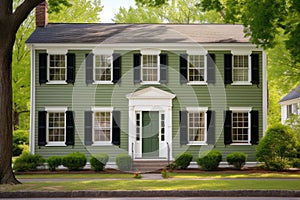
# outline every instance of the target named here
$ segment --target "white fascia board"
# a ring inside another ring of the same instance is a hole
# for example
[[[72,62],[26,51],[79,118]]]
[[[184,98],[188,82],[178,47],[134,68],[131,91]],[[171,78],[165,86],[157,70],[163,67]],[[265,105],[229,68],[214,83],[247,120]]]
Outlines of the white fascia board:
[[[236,48],[251,48],[248,50],[255,51],[263,51],[263,49],[258,47],[250,43],[194,43],[130,43],[108,44],[94,44],[78,43],[74,44],[64,43],[37,43],[32,45],[35,49],[39,49],[58,48],[60,47],[65,49],[80,50],[88,50],[100,48],[109,48],[121,50],[138,50],[148,48],[154,48],[168,50],[185,50],[195,48],[203,49],[208,50],[230,50]]]
[[[290,105],[296,103],[300,103],[300,98],[294,98],[296,99],[291,99],[286,101],[280,102],[278,103],[282,106]]]

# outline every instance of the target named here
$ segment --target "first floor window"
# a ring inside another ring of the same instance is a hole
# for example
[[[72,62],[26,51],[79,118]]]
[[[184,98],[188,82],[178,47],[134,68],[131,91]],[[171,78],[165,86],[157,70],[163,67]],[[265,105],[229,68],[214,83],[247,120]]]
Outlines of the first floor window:
[[[233,82],[248,82],[249,80],[249,56],[247,55],[234,55],[233,58]]]
[[[189,112],[188,115],[188,136],[189,142],[193,143],[194,142],[205,142],[205,131],[206,133],[205,126],[205,112]]]
[[[64,142],[65,140],[65,112],[49,112],[48,115],[48,142]]]
[[[188,79],[188,80],[192,82],[196,81],[198,82],[205,81],[205,56],[203,55],[189,55],[189,67],[188,74],[189,72]]]
[[[297,115],[298,115],[298,108],[299,110],[298,105],[299,104],[295,103],[293,104],[287,105],[287,118],[289,118],[292,114]]]
[[[142,80],[148,82],[158,81],[158,56],[156,55],[143,55],[142,58]]]
[[[238,112],[232,112],[232,142],[235,143],[248,143],[249,139],[249,119],[248,112],[244,112],[240,111]]]
[[[98,112],[94,112],[94,142],[110,142],[111,140],[111,112],[100,112],[96,111]]]
[[[52,81],[65,81],[66,79],[66,56],[64,55],[50,55],[49,64],[49,80]]]
[[[98,81],[110,81],[112,80],[111,75],[112,60],[112,56],[110,55],[96,55],[95,58],[95,80]]]

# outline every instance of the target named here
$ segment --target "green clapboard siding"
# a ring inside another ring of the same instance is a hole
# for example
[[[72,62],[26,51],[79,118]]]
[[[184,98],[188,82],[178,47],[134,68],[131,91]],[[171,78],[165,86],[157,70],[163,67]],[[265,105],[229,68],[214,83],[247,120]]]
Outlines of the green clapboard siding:
[[[217,67],[216,74],[216,83],[207,85],[194,85],[180,84],[179,67],[179,55],[184,51],[163,52],[168,54],[168,83],[165,85],[145,85],[133,83],[133,54],[140,51],[116,51],[114,52],[122,54],[121,77],[120,83],[100,85],[92,84],[87,85],[85,81],[85,54],[90,51],[68,51],[76,54],[76,77],[74,85],[70,84],[62,85],[39,84],[38,79],[38,54],[46,51],[36,51],[35,86],[35,130],[36,136],[38,131],[37,124],[38,111],[44,110],[46,106],[68,106],[68,109],[74,111],[75,127],[75,145],[64,147],[37,147],[37,138],[35,138],[35,151],[46,158],[52,155],[64,155],[71,152],[78,151],[84,152],[89,156],[93,154],[102,153],[108,153],[110,157],[110,161],[115,161],[116,155],[123,153],[128,153],[128,101],[126,95],[135,91],[152,86],[176,94],[176,98],[173,101],[173,130],[172,134],[173,140],[173,157],[185,151],[191,152],[195,158],[202,152],[213,148],[222,151],[224,161],[227,154],[236,151],[241,151],[248,154],[248,161],[255,161],[255,145],[251,146],[224,146],[223,138],[223,112],[230,107],[252,107],[253,110],[259,110],[259,127],[260,137],[262,137],[262,85],[236,86],[230,85],[224,86],[223,83],[224,72],[223,68],[224,62],[224,53],[230,53],[227,51],[213,51],[209,53],[215,53],[215,58]],[[112,145],[100,146],[84,146],[84,111],[90,111],[92,106],[102,106],[111,107],[121,112],[121,147]],[[216,145],[199,146],[180,145],[179,140],[180,131],[179,128],[179,111],[187,109],[185,107],[209,107],[209,109],[216,111]],[[262,83],[262,56],[261,52],[256,52],[260,54],[260,83]]]

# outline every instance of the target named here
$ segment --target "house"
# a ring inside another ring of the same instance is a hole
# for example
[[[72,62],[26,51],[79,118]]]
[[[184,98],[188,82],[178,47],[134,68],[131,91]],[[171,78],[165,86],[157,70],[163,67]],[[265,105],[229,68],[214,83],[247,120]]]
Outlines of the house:
[[[202,152],[214,149],[221,151],[224,159],[227,154],[238,151],[248,153],[248,162],[255,162],[255,148],[266,127],[267,103],[266,54],[263,50],[250,43],[249,38],[244,38],[243,25],[198,24],[48,24],[45,2],[37,6],[37,27],[27,41],[31,51],[31,114],[30,151],[46,158],[53,155],[64,155],[78,150],[89,156],[99,153],[108,153],[110,158],[109,164],[113,166],[117,155],[124,153],[131,155],[134,160],[145,160],[156,161],[173,160],[176,155],[186,151],[191,152],[195,158]]]
[[[284,124],[285,124],[286,120],[293,114],[296,115],[300,115],[300,109],[299,111],[300,101],[300,85],[299,85],[288,94],[280,100],[281,110],[281,123]]]

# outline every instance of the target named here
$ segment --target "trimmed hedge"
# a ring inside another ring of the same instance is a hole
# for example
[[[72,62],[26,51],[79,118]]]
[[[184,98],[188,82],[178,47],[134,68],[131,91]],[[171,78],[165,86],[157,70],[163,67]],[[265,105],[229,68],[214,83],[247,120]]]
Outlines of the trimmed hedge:
[[[48,158],[47,161],[49,171],[55,171],[57,167],[61,165],[62,163],[62,157],[60,156],[52,156]]]
[[[247,156],[245,153],[241,152],[234,152],[234,153],[227,155],[226,159],[229,165],[233,165],[235,169],[239,169],[239,170],[244,166],[246,162]]]
[[[103,171],[107,162],[108,162],[109,158],[110,157],[106,154],[100,154],[98,155],[92,156],[90,160],[91,168],[95,171]]]
[[[190,164],[191,160],[192,162],[193,156],[191,153],[185,152],[177,156],[176,157],[174,163],[176,167],[176,168],[181,169],[187,169],[187,168]]]
[[[208,171],[212,171],[218,169],[219,163],[220,163],[222,159],[222,155],[219,151],[215,150],[211,150],[211,151],[203,155],[200,155],[198,159],[196,161],[199,167],[201,167],[201,169]]]
[[[120,170],[125,171],[129,171],[132,167],[132,161],[131,156],[130,156],[127,154],[121,154],[117,156],[116,159],[116,163],[119,169]]]
[[[26,152],[22,154],[21,155],[21,156],[16,159],[13,166],[13,170],[18,172],[19,171],[33,171],[37,169],[37,167],[42,166],[44,165],[45,159],[43,159],[41,155],[37,154],[34,155]]]
[[[68,170],[73,171],[81,170],[82,169],[85,167],[87,160],[85,154],[78,152],[73,152],[63,157],[62,162],[62,164],[63,166],[68,168]]]

